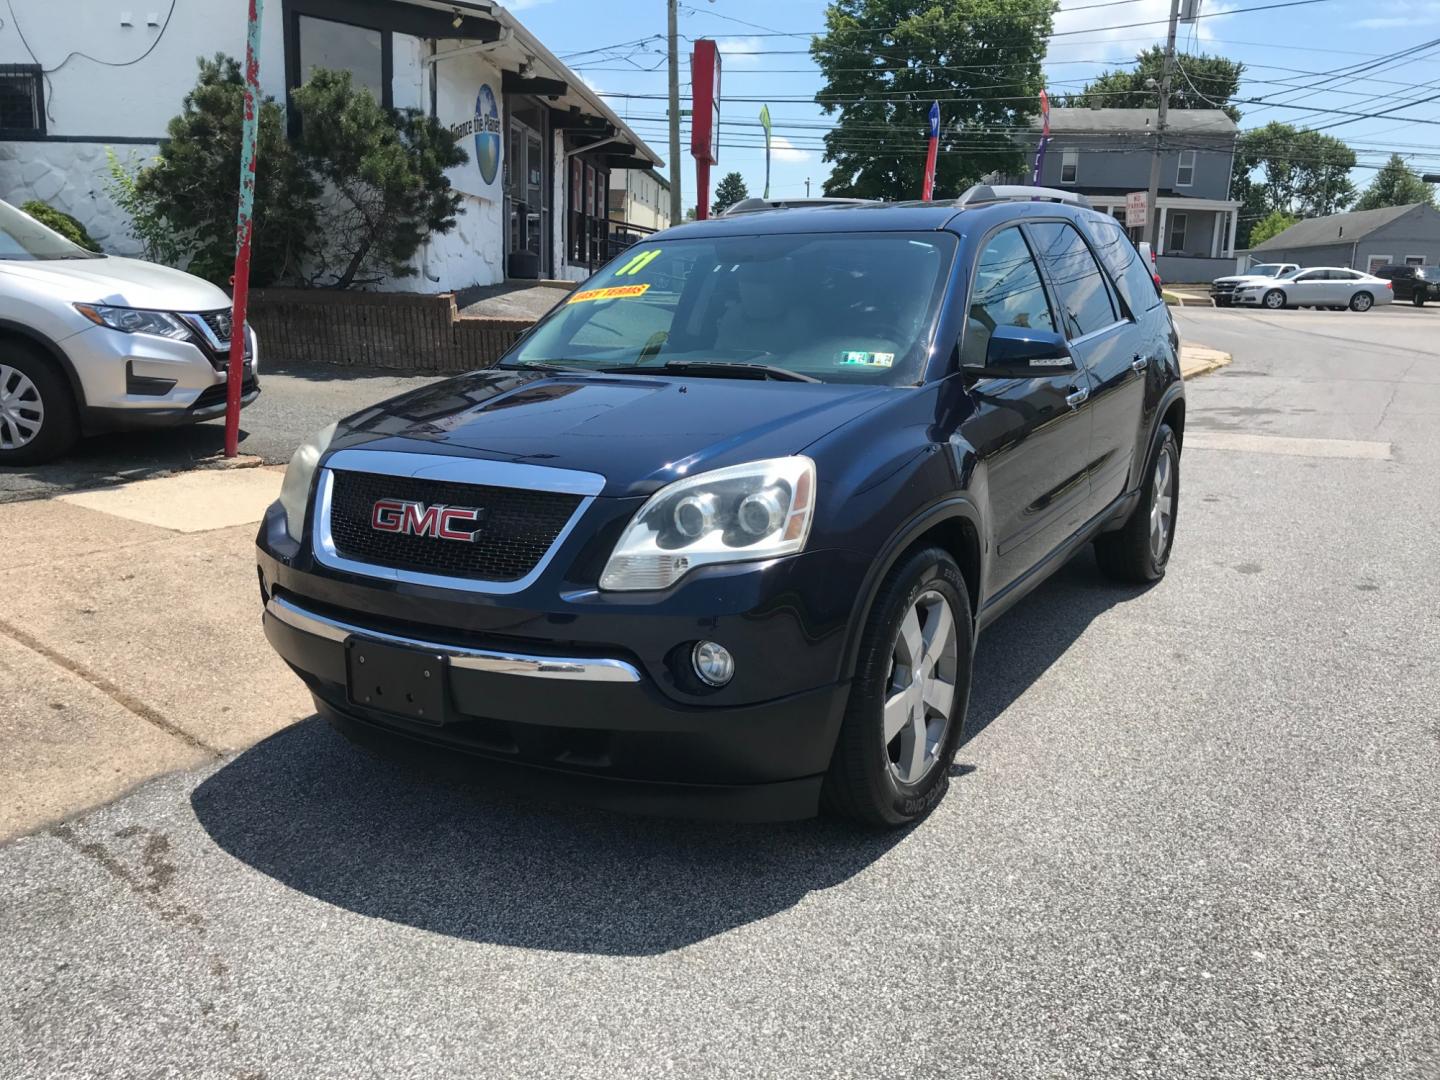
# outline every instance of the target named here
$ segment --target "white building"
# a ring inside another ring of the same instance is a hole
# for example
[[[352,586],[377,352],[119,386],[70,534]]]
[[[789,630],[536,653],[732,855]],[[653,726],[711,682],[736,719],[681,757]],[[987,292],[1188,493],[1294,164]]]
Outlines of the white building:
[[[617,170],[610,173],[609,205],[611,221],[620,222],[636,231],[655,232],[671,226],[670,187],[668,180],[649,169]]]
[[[387,106],[420,108],[460,132],[471,161],[450,174],[464,200],[457,228],[426,243],[416,257],[417,274],[385,283],[391,289],[442,293],[519,278],[582,280],[605,257],[610,169],[647,169],[663,162],[606,104],[498,3],[449,0],[268,0],[262,18],[260,77],[263,93],[283,102],[314,66],[348,70]],[[136,254],[124,216],[105,194],[106,148],[136,161],[152,156],[197,76],[196,58],[221,52],[244,59],[247,4],[242,0],[162,0],[133,7],[106,0],[10,0],[14,17],[0,21],[0,198],[15,204],[37,197],[78,218],[108,251]]]

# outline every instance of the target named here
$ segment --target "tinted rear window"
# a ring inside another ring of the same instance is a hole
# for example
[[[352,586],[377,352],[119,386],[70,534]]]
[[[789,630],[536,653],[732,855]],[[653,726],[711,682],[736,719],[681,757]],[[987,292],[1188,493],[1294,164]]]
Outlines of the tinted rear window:
[[[1115,221],[1095,220],[1087,223],[1101,259],[1115,281],[1122,297],[1132,313],[1137,315],[1162,302],[1144,259],[1121,226]]]

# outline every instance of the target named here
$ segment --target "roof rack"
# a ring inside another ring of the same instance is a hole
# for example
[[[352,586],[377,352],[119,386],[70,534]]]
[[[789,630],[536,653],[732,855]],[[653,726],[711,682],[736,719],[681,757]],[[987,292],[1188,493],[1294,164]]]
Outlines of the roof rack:
[[[956,201],[956,206],[968,206],[999,202],[1018,201],[1044,201],[1066,203],[1090,210],[1092,206],[1087,197],[1077,192],[1036,186],[1016,185],[997,185],[977,184],[962,193]]]
[[[821,196],[812,198],[768,199],[754,197],[743,200],[726,209],[720,216],[730,216],[771,210],[809,208],[840,207],[875,204],[879,200]]]

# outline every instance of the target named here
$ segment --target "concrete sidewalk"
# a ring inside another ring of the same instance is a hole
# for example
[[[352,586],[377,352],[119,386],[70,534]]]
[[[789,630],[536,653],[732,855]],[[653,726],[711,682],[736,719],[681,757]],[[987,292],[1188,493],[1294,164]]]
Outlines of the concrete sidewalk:
[[[259,622],[253,551],[254,530],[264,507],[278,495],[282,469],[200,471],[59,498],[0,505],[0,536],[7,538],[7,599],[0,622],[0,840],[109,800],[146,778],[231,754],[311,713],[309,696],[264,641]]]
[[[255,528],[266,506],[278,496],[284,468],[268,466],[236,470],[207,469],[48,498],[0,505],[0,535],[7,542],[7,602],[0,614],[0,841],[111,800],[152,776],[228,757],[313,713],[309,694],[263,639],[252,550]],[[1182,351],[1182,373],[1189,379],[1229,363],[1229,354],[1188,344]]]

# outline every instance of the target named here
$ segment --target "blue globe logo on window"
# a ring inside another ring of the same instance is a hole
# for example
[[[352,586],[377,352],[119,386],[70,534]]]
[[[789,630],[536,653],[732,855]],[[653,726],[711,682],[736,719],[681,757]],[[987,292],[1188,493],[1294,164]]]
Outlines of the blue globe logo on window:
[[[502,152],[500,112],[496,98],[489,84],[481,84],[477,96],[475,110],[475,147],[476,159],[483,181],[487,184],[493,183],[498,175]]]

